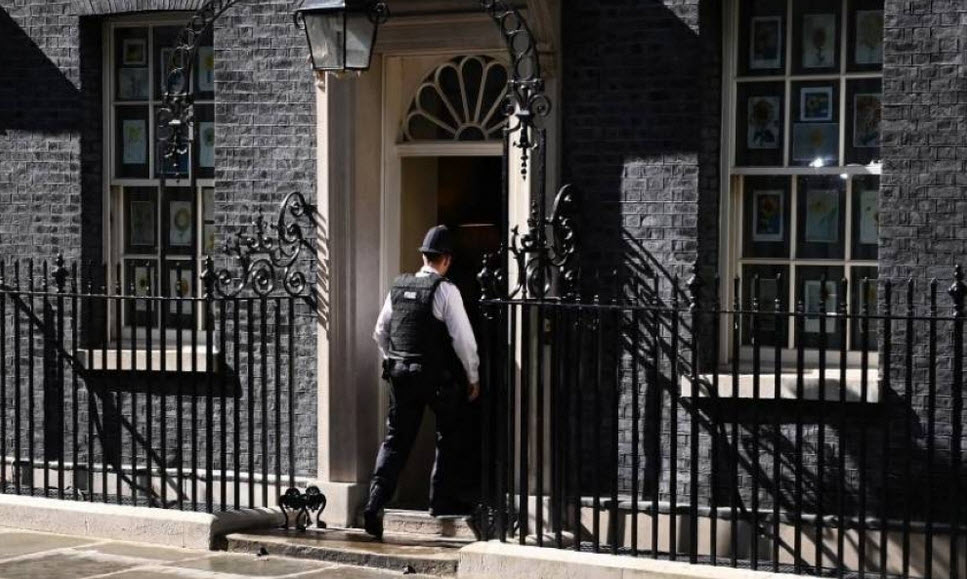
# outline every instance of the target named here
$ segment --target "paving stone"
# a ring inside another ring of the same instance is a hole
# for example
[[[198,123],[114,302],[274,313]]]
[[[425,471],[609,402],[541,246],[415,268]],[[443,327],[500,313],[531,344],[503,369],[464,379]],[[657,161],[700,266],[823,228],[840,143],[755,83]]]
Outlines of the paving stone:
[[[118,542],[113,542],[74,549],[80,552],[90,552],[156,561],[175,561],[198,557],[200,552],[191,550],[160,547],[132,543]]]
[[[0,563],[0,577],[7,579],[71,579],[116,572],[139,565],[135,562],[124,563],[116,559],[100,559],[72,553],[55,553],[47,555],[22,559]]]
[[[228,573],[245,576],[266,577],[274,577],[326,568],[327,565],[313,562],[272,557],[257,557],[249,555],[233,554],[222,554],[202,559],[175,563],[171,566],[178,568],[193,569],[221,573]]]
[[[379,570],[361,567],[339,566],[299,576],[299,579],[327,579],[331,578],[350,579],[387,579],[390,577],[398,577],[402,576],[402,569],[398,571]],[[405,576],[408,579],[438,579],[440,578],[429,575],[410,574]]]
[[[58,549],[94,544],[96,540],[80,537],[74,537],[17,531],[0,533],[0,559],[22,556],[47,550]]]

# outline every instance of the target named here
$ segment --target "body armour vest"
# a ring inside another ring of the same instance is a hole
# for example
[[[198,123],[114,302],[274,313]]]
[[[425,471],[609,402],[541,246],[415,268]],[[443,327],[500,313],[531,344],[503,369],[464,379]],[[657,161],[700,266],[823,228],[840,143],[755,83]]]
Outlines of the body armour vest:
[[[419,359],[422,363],[440,370],[448,368],[456,357],[446,325],[433,315],[433,299],[438,287],[445,279],[441,275],[433,274],[419,277],[411,274],[405,274],[396,280],[391,291],[392,313],[389,338],[391,349],[390,356],[411,359]]]

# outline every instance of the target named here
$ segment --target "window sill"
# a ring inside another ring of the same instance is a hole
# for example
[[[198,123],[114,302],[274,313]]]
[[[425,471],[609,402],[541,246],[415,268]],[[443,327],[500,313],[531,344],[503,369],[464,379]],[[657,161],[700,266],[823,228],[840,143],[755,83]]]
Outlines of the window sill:
[[[159,349],[146,350],[143,346],[133,351],[129,348],[117,351],[116,346],[109,346],[106,352],[102,349],[78,350],[77,355],[80,366],[91,371],[148,371],[150,362],[150,372],[162,372],[163,367],[165,373],[208,373],[208,353],[203,346],[199,346],[193,354],[191,346],[180,349],[167,349],[163,351]],[[215,347],[212,352],[212,372],[219,372],[220,352]]]
[[[866,396],[864,401],[863,395],[863,369],[846,369],[845,374],[845,385],[841,388],[839,367],[825,370],[824,396],[820,396],[820,373],[818,369],[804,370],[802,384],[803,393],[801,397],[797,396],[798,388],[797,373],[784,371],[779,375],[779,397],[783,400],[799,400],[839,402],[844,395],[846,402],[879,403],[880,398],[879,373],[877,369],[871,368],[866,370]],[[698,398],[753,399],[754,389],[754,375],[750,373],[739,373],[737,386],[733,392],[733,375],[726,370],[717,375],[718,381],[717,390],[713,390],[714,374],[700,374]],[[759,375],[758,399],[772,401],[776,399],[776,382],[774,373],[764,370]],[[685,376],[680,379],[681,396],[688,398],[694,397],[691,377]]]

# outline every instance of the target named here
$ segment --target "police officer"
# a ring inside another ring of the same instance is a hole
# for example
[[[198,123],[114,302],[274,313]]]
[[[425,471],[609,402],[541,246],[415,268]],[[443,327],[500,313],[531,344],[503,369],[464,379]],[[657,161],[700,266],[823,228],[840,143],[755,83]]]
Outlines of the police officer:
[[[398,479],[419,429],[425,407],[429,405],[436,415],[436,455],[431,482],[430,515],[437,516],[467,514],[470,507],[459,500],[457,485],[464,455],[465,438],[460,432],[467,400],[472,401],[479,395],[477,346],[459,289],[445,277],[453,259],[451,234],[446,226],[438,225],[429,230],[420,249],[425,263],[418,273],[401,275],[394,283],[377,320],[374,336],[383,357],[383,377],[391,382],[391,397],[386,436],[379,451],[364,513],[365,531],[380,539],[382,535],[382,510],[395,491]]]

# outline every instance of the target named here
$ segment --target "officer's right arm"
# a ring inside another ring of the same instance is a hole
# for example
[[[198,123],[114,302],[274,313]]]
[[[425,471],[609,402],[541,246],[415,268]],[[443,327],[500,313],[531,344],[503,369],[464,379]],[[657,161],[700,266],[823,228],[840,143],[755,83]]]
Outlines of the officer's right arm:
[[[373,337],[377,344],[383,358],[387,358],[390,347],[389,334],[392,315],[392,306],[391,295],[387,295],[386,299],[381,310],[377,320],[374,332]]]

